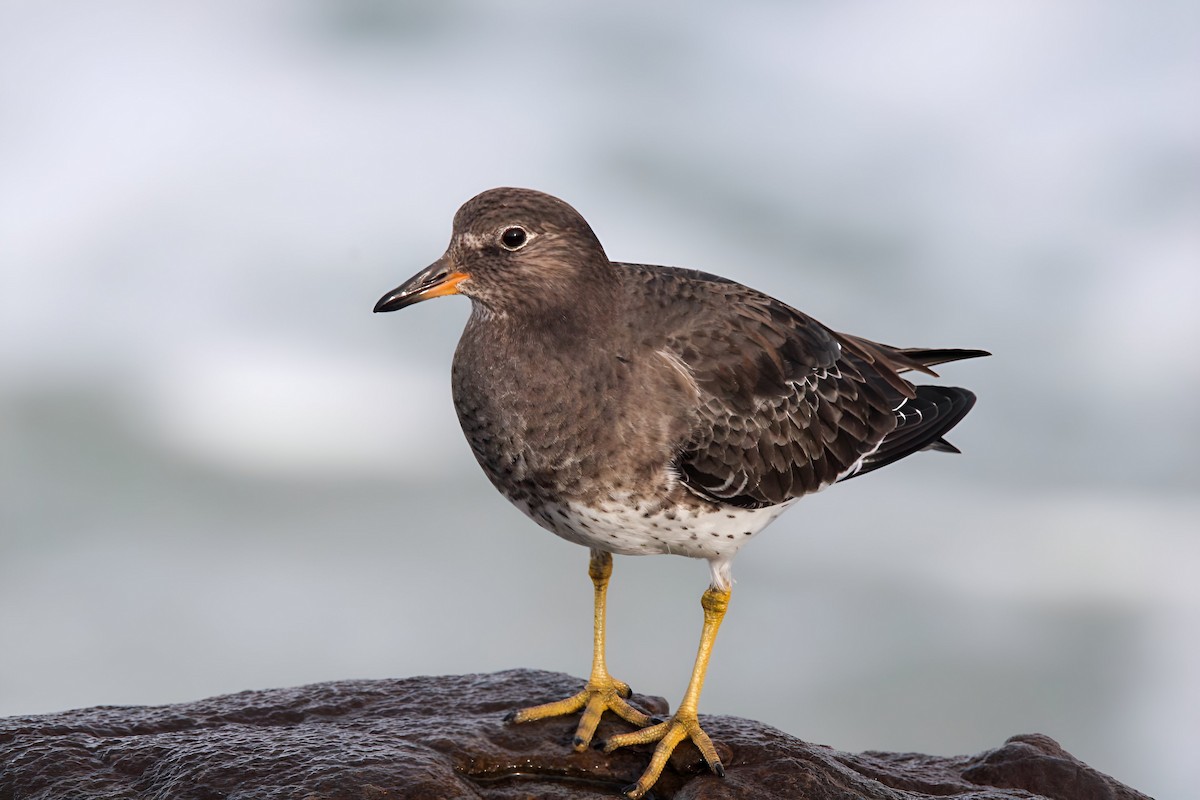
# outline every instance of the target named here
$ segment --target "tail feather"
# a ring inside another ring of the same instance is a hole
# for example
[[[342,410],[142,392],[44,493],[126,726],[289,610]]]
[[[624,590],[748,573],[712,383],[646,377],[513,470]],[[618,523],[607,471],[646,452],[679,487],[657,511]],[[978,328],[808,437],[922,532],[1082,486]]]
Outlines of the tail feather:
[[[942,348],[898,348],[848,334],[838,333],[838,337],[844,347],[848,347],[855,355],[873,364],[878,364],[887,370],[880,373],[888,380],[890,374],[889,384],[898,389],[904,394],[909,394],[903,380],[895,377],[899,373],[918,371],[935,377],[939,375],[930,368],[944,363],[992,355],[987,351],[976,349]]]
[[[924,450],[959,454],[962,452],[958,448],[944,438],[940,438],[925,447]]]
[[[975,349],[939,348],[905,348],[896,350],[907,358],[917,362],[926,368],[956,361],[981,357],[991,356],[991,352]]]

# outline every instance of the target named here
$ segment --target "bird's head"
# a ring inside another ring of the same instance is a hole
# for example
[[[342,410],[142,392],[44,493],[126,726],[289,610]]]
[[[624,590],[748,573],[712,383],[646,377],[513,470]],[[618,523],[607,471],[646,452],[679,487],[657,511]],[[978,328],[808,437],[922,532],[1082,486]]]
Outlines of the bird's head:
[[[612,268],[596,236],[581,215],[565,202],[546,194],[526,189],[500,188],[485,191],[464,204],[455,215],[451,241],[443,257],[382,297],[373,309],[377,312],[393,311],[435,297],[463,293],[492,314],[554,313],[598,296],[593,288],[612,279]]]

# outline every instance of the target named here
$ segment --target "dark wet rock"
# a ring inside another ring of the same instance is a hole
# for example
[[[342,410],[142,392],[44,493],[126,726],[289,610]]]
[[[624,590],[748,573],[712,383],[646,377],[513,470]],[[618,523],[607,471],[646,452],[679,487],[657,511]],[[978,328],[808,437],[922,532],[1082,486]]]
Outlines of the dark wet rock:
[[[557,673],[518,670],[492,674],[328,683],[287,689],[248,692],[164,707],[101,707],[48,715],[0,719],[0,800],[167,798],[174,800],[396,800],[609,798],[636,779],[647,763],[649,748],[576,754],[569,749],[575,720],[564,718],[514,726],[501,721],[508,710],[565,696],[579,689],[581,680]],[[964,798],[979,799],[1123,800],[1145,797],[1071,757],[1049,738],[1035,734],[1011,738],[999,748],[974,756],[946,757],[871,752],[851,754],[807,743],[762,724],[734,717],[704,716],[702,720],[717,745],[728,772],[723,780],[705,772],[694,746],[681,746],[654,792],[657,798],[849,799]],[[635,695],[634,700],[653,713],[667,712],[662,699]],[[597,739],[628,728],[623,722],[605,719]]]

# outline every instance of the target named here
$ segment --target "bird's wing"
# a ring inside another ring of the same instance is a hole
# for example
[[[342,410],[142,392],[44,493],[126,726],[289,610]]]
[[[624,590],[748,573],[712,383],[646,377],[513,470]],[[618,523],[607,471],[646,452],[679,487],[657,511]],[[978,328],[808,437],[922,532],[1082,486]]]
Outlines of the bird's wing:
[[[775,505],[894,461],[920,449],[953,449],[940,437],[968,411],[974,396],[962,389],[911,385],[898,374],[908,370],[929,372],[929,365],[983,353],[976,351],[904,350],[837,333],[804,314],[768,296],[730,281],[689,270],[662,270],[655,279],[685,313],[664,322],[666,348],[690,372],[699,399],[690,438],[681,445],[676,465],[680,479],[694,492],[711,500],[747,507]],[[681,295],[696,302],[679,304]]]

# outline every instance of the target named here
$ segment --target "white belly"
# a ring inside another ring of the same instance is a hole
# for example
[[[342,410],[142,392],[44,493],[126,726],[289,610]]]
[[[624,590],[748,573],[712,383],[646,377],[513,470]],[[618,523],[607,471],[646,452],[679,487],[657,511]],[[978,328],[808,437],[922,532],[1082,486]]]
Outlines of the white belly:
[[[761,509],[726,508],[698,509],[673,507],[665,510],[657,504],[648,502],[635,507],[614,502],[603,503],[597,507],[587,507],[577,503],[549,504],[533,511],[522,508],[535,521],[563,538],[584,546],[622,555],[672,554],[728,562],[744,544],[781,514],[793,501]]]

